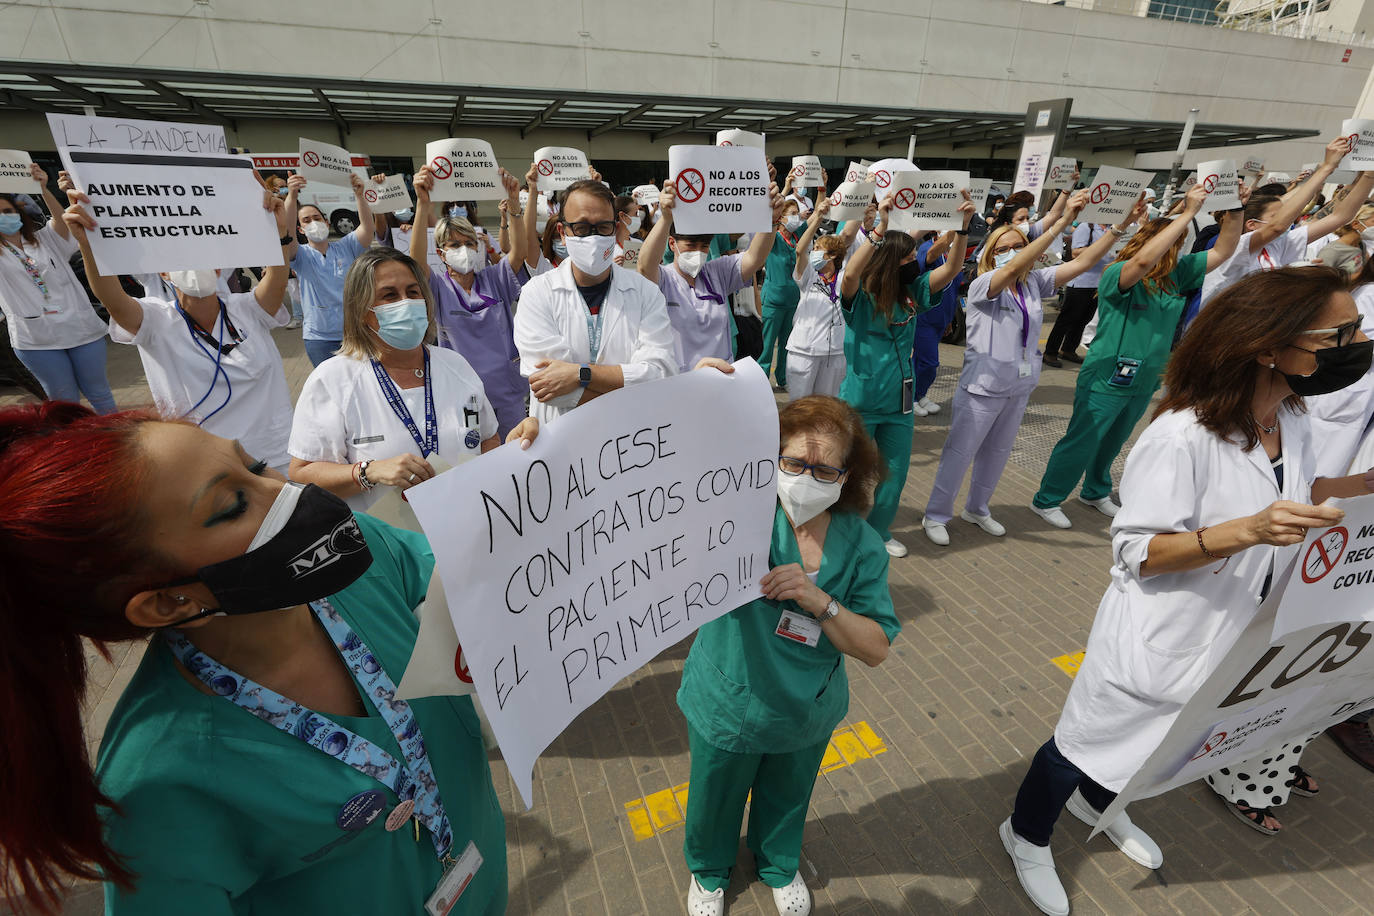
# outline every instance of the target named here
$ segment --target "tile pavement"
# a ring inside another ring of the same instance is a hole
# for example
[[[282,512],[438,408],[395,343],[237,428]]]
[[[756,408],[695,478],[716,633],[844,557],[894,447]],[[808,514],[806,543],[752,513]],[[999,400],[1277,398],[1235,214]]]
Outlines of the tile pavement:
[[[1110,562],[1106,518],[1072,501],[1066,508],[1073,530],[1051,530],[1025,508],[1071,404],[1073,370],[1047,370],[992,507],[1009,536],[994,540],[965,523],[953,522],[949,548],[933,548],[920,533],[920,517],[946,431],[959,350],[943,347],[946,362],[932,394],[946,409],[917,423],[911,470],[894,531],[912,547],[910,557],[892,562],[890,582],[904,631],[881,668],[851,664],[852,699],[848,722],[864,720],[883,738],[887,752],[819,776],[805,833],[805,877],[815,892],[816,912],[881,916],[912,913],[1030,913],[996,835],[1029,757],[1051,732],[1070,680],[1050,659],[1083,649]],[[680,914],[686,889],[679,828],[636,841],[625,803],[686,782],[689,768],[685,731],[674,701],[687,643],[665,652],[589,709],[548,749],[535,770],[535,807],[524,813],[500,758],[492,761],[496,785],[507,814],[511,914]],[[1265,839],[1234,821],[1199,782],[1134,807],[1133,816],[1163,845],[1167,862],[1156,874],[1137,867],[1100,838],[1088,845],[1086,827],[1066,817],[1053,845],[1076,914],[1341,914],[1374,912],[1373,778],[1319,739],[1305,761],[1326,787],[1317,799],[1296,798],[1282,813],[1286,831]],[[92,747],[141,654],[140,647],[120,647],[111,663],[94,656],[88,719]],[[744,849],[727,898],[735,916],[774,913],[767,889],[746,880],[750,856]],[[129,348],[111,346],[110,373],[121,405],[147,400],[137,357]],[[297,332],[277,331],[292,389],[297,392],[309,370]],[[100,912],[98,887],[78,887],[65,911],[75,916]],[[3,389],[0,404],[19,399]]]

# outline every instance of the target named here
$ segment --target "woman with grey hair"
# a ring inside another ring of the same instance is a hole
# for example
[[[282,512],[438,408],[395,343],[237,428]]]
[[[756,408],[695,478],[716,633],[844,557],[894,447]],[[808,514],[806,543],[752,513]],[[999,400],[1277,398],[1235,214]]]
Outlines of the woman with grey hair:
[[[291,479],[318,485],[346,499],[355,510],[364,511],[380,496],[374,489],[384,485],[404,490],[436,475],[433,456],[452,466],[500,445],[496,417],[477,373],[458,352],[437,347],[433,296],[422,268],[410,257],[386,246],[366,250],[350,266],[343,289],[343,338],[337,359],[325,360],[307,379],[297,403],[289,445]],[[505,438],[532,440],[537,435],[538,421],[527,418]]]

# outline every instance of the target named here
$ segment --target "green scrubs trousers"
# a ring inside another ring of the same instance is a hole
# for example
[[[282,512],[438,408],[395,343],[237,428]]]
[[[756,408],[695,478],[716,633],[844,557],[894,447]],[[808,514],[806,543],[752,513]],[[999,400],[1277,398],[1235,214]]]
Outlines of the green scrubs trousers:
[[[772,304],[765,297],[762,307],[762,325],[763,349],[759,363],[767,376],[771,366],[777,385],[786,387],[787,352],[786,345],[791,333],[798,302],[794,299],[790,305]],[[772,360],[776,346],[776,363]]]
[[[1076,390],[1071,418],[1066,432],[1052,452],[1033,504],[1041,509],[1057,506],[1067,498],[1082,478],[1082,497],[1087,500],[1097,500],[1110,496],[1112,491],[1111,466],[1138,422],[1149,407],[1155,388],[1116,395],[1093,390],[1087,385],[1080,385]]]
[[[875,490],[872,507],[867,517],[868,524],[876,530],[885,542],[893,537],[889,528],[895,517],[908,473],[912,448],[915,415],[898,413],[879,415],[862,414],[865,427],[883,455],[887,468],[887,475]]]

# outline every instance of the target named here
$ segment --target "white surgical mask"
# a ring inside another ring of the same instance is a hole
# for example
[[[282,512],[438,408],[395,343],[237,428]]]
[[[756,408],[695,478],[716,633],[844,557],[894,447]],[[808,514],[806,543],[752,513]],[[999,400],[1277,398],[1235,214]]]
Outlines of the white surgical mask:
[[[808,253],[808,262],[814,269],[819,270],[827,259],[826,255],[823,251],[813,250]]]
[[[1374,226],[1369,226],[1362,231],[1361,238],[1368,243],[1374,243]]]
[[[168,276],[169,282],[186,296],[195,297],[204,297],[213,294],[217,291],[217,273],[213,270],[197,269],[193,270],[169,271]]]
[[[824,483],[816,480],[808,473],[794,476],[780,472],[778,476],[778,498],[794,526],[804,524],[832,506],[840,497],[842,490],[842,482]]]
[[[453,270],[460,274],[472,273],[480,269],[483,259],[483,245],[476,249],[465,246],[457,248],[450,248],[445,250],[443,255],[445,263]]]
[[[330,230],[328,223],[322,220],[314,220],[303,225],[302,230],[308,239],[314,242],[320,242],[325,241],[328,237]]]
[[[683,274],[690,278],[695,279],[700,273],[706,263],[707,253],[699,251],[685,251],[676,253],[675,263]]]
[[[790,231],[794,231],[803,224],[803,220],[797,214],[791,214],[786,217],[783,222],[784,228]]]
[[[615,241],[614,236],[592,235],[584,238],[570,235],[563,238],[569,257],[575,266],[584,273],[597,277],[613,264]]]
[[[629,233],[633,235],[635,233],[641,228],[642,222],[642,216],[636,215],[629,218],[627,228]]]
[[[1017,251],[1009,250],[994,255],[994,267],[999,268],[1006,267],[1016,255]]]
[[[544,232],[547,226],[547,218],[541,218],[536,218],[536,230],[541,234]]]

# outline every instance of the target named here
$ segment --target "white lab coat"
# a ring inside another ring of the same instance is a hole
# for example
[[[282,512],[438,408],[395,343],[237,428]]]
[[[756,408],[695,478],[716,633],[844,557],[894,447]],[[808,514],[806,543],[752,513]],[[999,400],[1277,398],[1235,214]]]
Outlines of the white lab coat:
[[[1140,577],[1140,568],[1154,534],[1188,531],[1257,513],[1278,499],[1309,503],[1314,464],[1307,416],[1280,407],[1285,483],[1281,495],[1270,462],[1261,446],[1248,452],[1202,428],[1192,411],[1168,413],[1149,426],[1130,453],[1121,485],[1122,509],[1113,519],[1113,580],[1102,599],[1089,638],[1085,660],[1074,681],[1055,732],[1055,742],[1067,758],[1103,787],[1119,792],[1159,744],[1182,707],[1223,659],[1259,606],[1263,586],[1272,569],[1280,573],[1299,548],[1252,547],[1234,556],[1223,566],[1219,561],[1189,572]]]
[[[520,356],[521,373],[527,378],[537,371],[536,363],[542,359],[561,360],[578,364],[621,365],[626,386],[675,375],[677,370],[674,339],[663,295],[658,286],[635,272],[613,265],[611,287],[601,308],[602,337],[599,355],[590,353],[586,305],[574,281],[570,259],[554,270],[534,278],[522,288],[520,307],[515,313],[513,335]],[[576,407],[583,394],[581,387],[545,403],[531,396],[531,415],[545,423]]]

